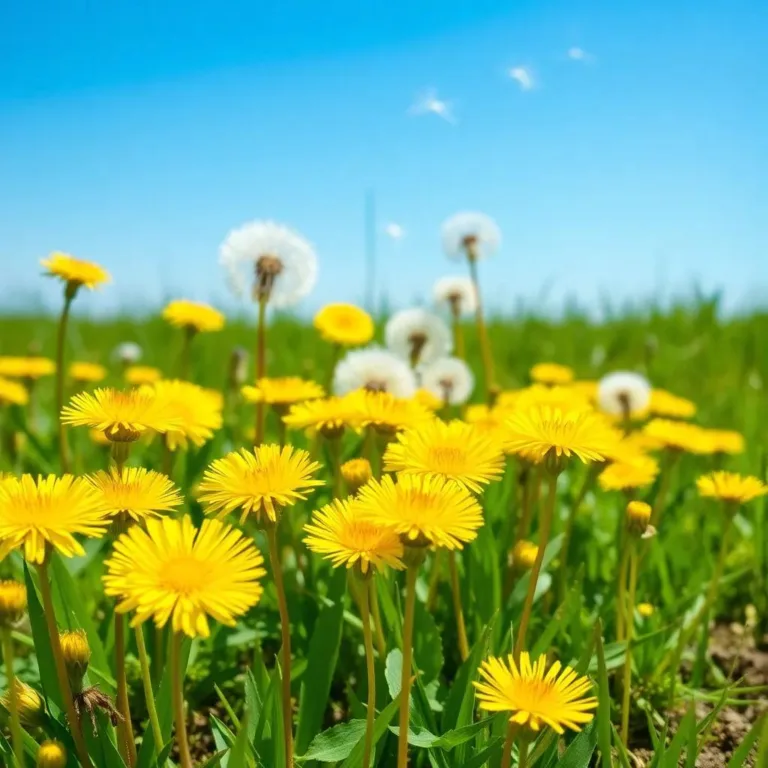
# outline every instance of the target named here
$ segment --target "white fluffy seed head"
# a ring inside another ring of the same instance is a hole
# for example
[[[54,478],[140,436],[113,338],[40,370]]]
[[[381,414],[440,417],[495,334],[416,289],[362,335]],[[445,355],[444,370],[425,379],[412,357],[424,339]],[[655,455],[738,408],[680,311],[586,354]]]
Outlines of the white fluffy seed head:
[[[474,376],[470,368],[463,360],[453,357],[444,357],[420,368],[421,386],[437,397],[451,405],[462,405],[470,398],[474,388]]]
[[[279,272],[275,275],[269,291],[269,305],[278,308],[286,308],[294,305],[312,291],[317,279],[317,256],[311,244],[296,232],[285,226],[271,221],[253,221],[231,231],[220,247],[219,256],[220,263],[226,269],[229,285],[237,296],[253,296],[257,265],[263,257],[270,257],[279,261]]]
[[[406,362],[389,351],[377,346],[373,346],[362,349],[349,351],[339,362],[334,370],[333,390],[335,394],[343,395],[358,389],[371,389],[385,391],[399,398],[410,398],[415,394],[417,387],[415,374]]]
[[[434,287],[434,299],[437,306],[441,308],[445,308],[460,316],[471,315],[475,313],[477,305],[477,297],[473,282],[470,278],[462,276],[446,276],[437,280]]]
[[[450,217],[443,223],[441,232],[443,248],[448,256],[455,259],[461,259],[467,257],[467,246],[471,243],[476,257],[481,258],[493,254],[499,247],[501,240],[501,232],[495,221],[488,215],[478,212],[460,212]]]
[[[385,339],[387,347],[396,355],[415,364],[427,364],[435,360],[448,355],[452,349],[452,335],[449,327],[440,317],[422,308],[411,308],[394,313],[385,326]]]
[[[632,372],[618,371],[606,375],[598,383],[598,403],[601,410],[609,415],[623,416],[644,411],[649,405],[651,393],[651,386],[647,379],[641,375]]]
[[[143,351],[141,347],[137,342],[127,341],[117,345],[113,351],[113,358],[118,361],[126,365],[138,362],[143,357]]]

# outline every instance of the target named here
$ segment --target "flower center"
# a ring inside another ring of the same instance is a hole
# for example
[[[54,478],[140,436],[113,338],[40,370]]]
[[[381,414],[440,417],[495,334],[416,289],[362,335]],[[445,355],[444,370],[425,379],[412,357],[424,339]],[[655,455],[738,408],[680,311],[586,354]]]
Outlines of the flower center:
[[[161,577],[162,585],[171,591],[187,596],[198,591],[210,581],[210,574],[204,563],[191,555],[181,555],[165,563]]]
[[[376,379],[369,379],[365,384],[364,389],[371,392],[387,392],[387,385],[384,380]]]
[[[253,292],[254,298],[258,301],[267,301],[271,294],[276,277],[283,271],[283,265],[279,258],[267,254],[260,257],[256,263],[255,272],[256,279]]]
[[[408,338],[409,344],[411,345],[410,356],[410,361],[412,366],[416,365],[427,342],[427,335],[422,331],[415,331]]]
[[[466,452],[464,448],[453,446],[434,446],[429,448],[429,454],[430,464],[446,474],[459,473],[463,472],[466,468]]]

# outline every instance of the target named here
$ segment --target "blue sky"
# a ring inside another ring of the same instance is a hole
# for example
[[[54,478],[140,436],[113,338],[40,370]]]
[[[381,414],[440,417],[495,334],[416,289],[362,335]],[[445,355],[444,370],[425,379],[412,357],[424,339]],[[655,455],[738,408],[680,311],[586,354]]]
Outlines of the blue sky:
[[[272,218],[295,227],[315,244],[320,258],[320,281],[305,310],[331,300],[362,300],[364,281],[363,201],[366,189],[374,189],[378,213],[380,287],[397,305],[428,299],[435,278],[460,269],[440,253],[439,225],[447,215],[468,207],[495,216],[504,234],[503,249],[482,268],[489,304],[509,312],[521,301],[557,310],[568,296],[594,308],[605,296],[617,303],[722,289],[729,309],[751,306],[768,290],[768,63],[768,17],[758,0],[679,2],[458,2],[212,2],[29,1],[7,4],[0,19],[0,246],[4,304],[56,303],[58,291],[39,277],[38,259],[56,248],[103,263],[114,274],[113,286],[77,302],[88,312],[152,306],[173,295],[231,303],[216,256],[227,231],[252,218]],[[430,87],[453,106],[455,125],[433,114],[408,114],[418,95]],[[512,67],[524,67],[535,84],[529,91],[508,76]],[[383,231],[388,222],[400,223],[407,235],[395,243]],[[567,55],[576,46],[588,54],[578,61]]]

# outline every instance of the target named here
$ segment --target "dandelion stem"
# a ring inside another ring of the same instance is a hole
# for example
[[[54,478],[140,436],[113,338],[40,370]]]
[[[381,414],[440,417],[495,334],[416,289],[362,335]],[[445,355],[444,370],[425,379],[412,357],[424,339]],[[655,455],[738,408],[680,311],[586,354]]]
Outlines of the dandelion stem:
[[[671,483],[672,475],[672,470],[677,458],[678,453],[674,451],[667,451],[666,455],[666,459],[663,463],[659,488],[653,505],[653,509],[650,524],[657,528],[659,524]]]
[[[465,359],[465,350],[463,330],[461,323],[460,308],[457,303],[455,310],[452,308],[453,331],[454,343],[454,356],[463,360]]]
[[[616,610],[616,629],[617,641],[621,641],[625,639],[626,620],[625,612],[626,608],[626,589],[629,558],[629,545],[628,543],[620,547],[621,555],[618,572],[618,588]]]
[[[481,349],[485,376],[485,382],[488,404],[492,404],[494,393],[495,380],[493,358],[484,315],[477,270],[477,261],[474,254],[468,253],[468,258],[470,274],[474,286],[476,297],[476,322]]]
[[[185,327],[180,358],[179,377],[182,380],[188,380],[191,368],[191,355],[192,341],[195,335],[195,329],[192,325]]]
[[[602,466],[602,463],[593,463],[587,469],[587,473],[576,497],[571,505],[565,527],[562,546],[561,545],[560,559],[559,602],[562,603],[565,599],[568,589],[568,566],[569,552],[575,526],[575,522],[581,507],[587,495],[592,488]]]
[[[269,554],[277,596],[281,627],[281,670],[283,718],[286,760],[286,764],[289,768],[293,767],[293,745],[292,722],[291,689],[291,656],[290,623],[280,560],[276,531],[277,527],[276,523],[271,523],[266,526],[266,531],[269,548]]]
[[[534,493],[534,485],[538,486],[541,482],[541,475],[537,468],[528,468],[523,475],[521,479],[521,503],[522,511],[518,523],[515,535],[515,542],[528,538],[530,530],[533,509]]]
[[[332,388],[335,369],[339,359],[342,348],[340,344],[336,343],[332,345],[332,346],[328,369],[326,376],[325,385],[326,393],[330,393]]]
[[[372,611],[376,644],[380,659],[386,658],[386,645],[383,634],[377,588],[375,580],[371,578],[369,587],[370,591],[370,603]]]
[[[442,567],[442,550],[438,549],[434,554],[431,573],[426,607],[428,611],[434,610],[434,606],[436,601]]]
[[[141,669],[142,679],[150,724],[154,740],[154,754],[158,754],[163,745],[162,732],[160,728],[152,684],[149,661],[147,654],[143,630],[143,627],[140,625],[135,628],[135,634]]]
[[[398,755],[397,768],[407,768],[408,739],[409,725],[412,654],[412,641],[414,620],[416,589],[416,582],[418,570],[418,565],[410,565],[406,571],[406,589],[403,637],[399,726]]]
[[[128,767],[135,765],[137,758],[127,691],[127,682],[125,660],[126,655],[125,616],[115,610],[114,619],[115,643],[115,659],[117,690],[117,708],[123,719],[117,726],[121,754]]]
[[[13,643],[9,627],[2,627],[2,646],[8,692],[10,715],[10,724],[14,755],[19,768],[24,768],[24,752],[21,726],[19,716],[18,693],[13,664]]]
[[[508,722],[504,744],[502,748],[502,755],[501,768],[510,768],[511,764],[512,751],[514,739],[518,730],[516,724],[512,722]]]
[[[48,574],[47,562],[37,565],[37,569],[45,617],[61,695],[65,711],[80,762],[83,768],[91,768],[91,763],[83,737],[80,720],[75,710],[71,688],[62,652],[59,633],[56,620]]]
[[[55,418],[58,428],[59,453],[62,472],[66,473],[69,469],[69,461],[66,428],[61,419],[61,412],[63,408],[65,375],[64,365],[66,334],[71,306],[76,290],[71,289],[68,284],[65,293],[64,304],[58,325],[56,355],[56,376],[55,403],[56,411]]]
[[[629,552],[629,582],[628,599],[626,607],[626,648],[622,687],[622,712],[621,735],[623,743],[628,746],[629,726],[629,720],[631,689],[632,646],[634,627],[634,618],[638,564],[638,557],[635,542],[631,542],[628,546]]]
[[[369,768],[371,761],[371,757],[374,725],[376,710],[376,687],[373,644],[371,626],[371,619],[369,607],[369,585],[363,582],[362,587],[359,591],[359,601],[363,626],[363,635],[366,659],[367,680],[368,690],[366,725],[363,766]]]
[[[527,768],[528,764],[528,758],[529,742],[521,734],[521,736],[518,748],[519,753],[518,764],[518,768]]]
[[[456,552],[452,550],[448,554],[449,560],[449,567],[452,595],[457,627],[458,642],[460,655],[462,662],[466,660],[469,655],[469,647],[460,593]]]
[[[551,530],[557,491],[557,473],[552,471],[549,475],[548,494],[541,521],[539,536],[537,556],[530,574],[530,578],[522,614],[519,625],[514,650],[514,660],[519,662],[521,652],[525,646],[526,635],[531,615],[536,588]]]
[[[341,450],[342,446],[340,437],[329,437],[327,440],[332,467],[333,483],[333,494],[334,498],[339,499],[343,497],[343,480],[341,472]]]
[[[170,661],[172,677],[172,688],[173,708],[180,762],[181,768],[192,768],[192,761],[188,741],[184,708],[183,678],[181,668],[181,649],[182,637],[181,633],[173,632],[171,640]]]
[[[257,338],[255,363],[256,367],[256,382],[265,377],[266,373],[266,308],[268,300],[266,296],[260,296],[258,300]],[[257,446],[263,444],[264,434],[264,424],[265,410],[263,401],[258,401],[256,405],[255,438],[253,443]]]

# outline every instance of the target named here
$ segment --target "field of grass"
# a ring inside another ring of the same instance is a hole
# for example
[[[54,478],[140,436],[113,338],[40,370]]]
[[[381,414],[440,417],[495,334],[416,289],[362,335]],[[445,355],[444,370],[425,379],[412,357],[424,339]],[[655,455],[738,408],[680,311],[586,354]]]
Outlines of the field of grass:
[[[653,605],[652,615],[633,615],[629,739],[619,738],[627,642],[617,639],[617,585],[626,499],[620,492],[588,491],[575,518],[566,571],[559,555],[569,514],[590,470],[574,460],[558,480],[553,530],[545,553],[527,637],[531,654],[545,653],[591,678],[598,701],[595,717],[580,733],[559,736],[549,727],[517,738],[513,762],[530,766],[743,766],[758,764],[759,736],[768,732],[764,710],[768,694],[768,531],[765,496],[743,506],[735,516],[715,606],[701,616],[726,527],[722,507],[697,493],[696,478],[720,468],[765,479],[768,424],[768,313],[721,320],[714,301],[622,314],[597,323],[575,313],[556,321],[534,316],[492,320],[489,329],[501,390],[527,387],[531,365],[545,361],[571,366],[578,379],[593,380],[616,369],[641,372],[656,386],[696,402],[695,424],[741,432],[747,449],[734,456],[683,455],[635,497],[654,503],[668,478],[658,534],[642,546],[635,602]],[[510,654],[531,574],[508,573],[524,475],[517,459],[509,456],[503,478],[490,484],[481,497],[485,524],[458,557],[458,587],[470,648],[469,658],[461,660],[453,596],[447,574],[438,581],[435,603],[426,606],[437,558],[430,553],[418,572],[413,641],[414,680],[410,709],[410,766],[443,768],[502,767],[508,715],[478,710],[473,685],[483,658]],[[343,570],[303,548],[301,530],[314,511],[331,500],[329,455],[324,446],[296,431],[288,439],[320,458],[322,486],[284,513],[279,530],[291,628],[293,722],[297,765],[361,766],[368,690],[361,618]],[[263,532],[249,519],[243,527],[265,553],[264,596],[231,628],[212,622],[211,638],[185,640],[181,648],[191,749],[197,765],[284,767],[280,683],[280,614]],[[114,537],[88,539],[83,557],[52,557],[53,597],[60,629],[85,629],[92,655],[85,683],[115,695],[114,602],[104,596],[101,580]],[[47,706],[23,736],[26,765],[32,765],[41,738],[57,738],[69,746],[71,767],[76,765],[40,604],[37,574],[16,551],[1,563],[2,577],[27,582],[30,616],[13,629],[15,675],[43,694]],[[111,354],[118,343],[132,340],[143,347],[143,362],[176,377],[181,362],[182,334],[157,317],[95,321],[73,317],[68,334],[67,361],[96,361],[111,368],[106,385],[122,386],[122,370]],[[388,570],[375,576],[385,648],[376,648],[375,766],[396,766],[403,609],[403,574]],[[185,498],[183,509],[198,526],[205,516],[195,491],[210,462],[245,444],[255,407],[235,399],[225,411],[225,425],[204,445],[167,460],[160,439],[138,441],[129,462],[169,472]],[[2,472],[59,473],[52,376],[36,382],[29,407],[2,407]],[[126,653],[129,700],[141,768],[179,761],[172,733],[172,677],[167,666],[152,675],[163,745],[152,737],[135,636],[131,632]],[[280,317],[268,327],[268,375],[294,375],[326,383],[333,353],[309,325]],[[254,350],[254,323],[230,320],[222,331],[194,338],[190,380],[213,389],[226,391],[233,349]],[[56,318],[0,317],[0,355],[55,355]],[[85,717],[84,733],[90,758],[99,768],[123,767],[114,728],[100,711],[95,732]],[[108,450],[92,442],[86,429],[69,429],[74,469],[81,474],[107,467]],[[474,401],[483,402],[482,368],[473,326],[466,324],[468,361],[479,376]],[[151,663],[162,663],[165,639],[146,628]],[[344,459],[361,455],[363,438],[349,431],[342,442]],[[0,755],[12,765],[10,732],[0,736]],[[277,415],[268,413],[266,442],[277,440]],[[537,541],[540,509],[528,536]]]

